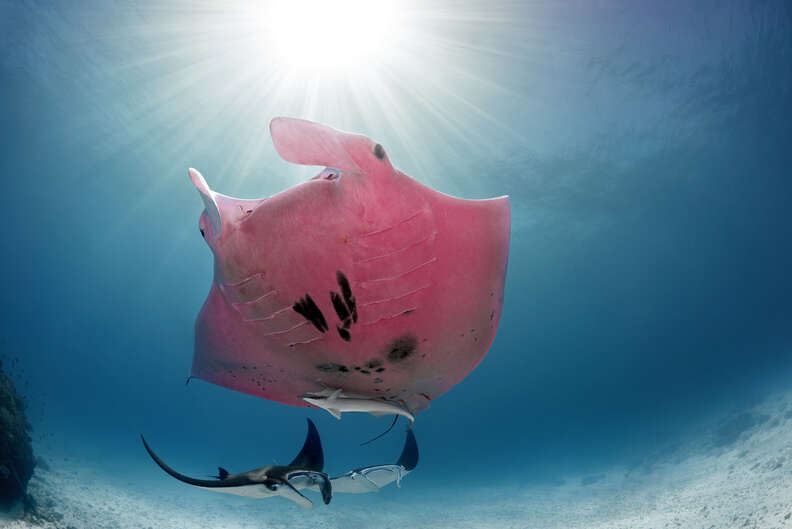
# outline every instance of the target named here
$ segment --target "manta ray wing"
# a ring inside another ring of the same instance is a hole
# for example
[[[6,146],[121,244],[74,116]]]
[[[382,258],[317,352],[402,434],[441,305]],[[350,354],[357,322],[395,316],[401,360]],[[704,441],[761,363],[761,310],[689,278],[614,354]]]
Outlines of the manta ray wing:
[[[303,446],[297,455],[288,466],[288,467],[321,472],[324,465],[324,457],[320,437],[315,425],[309,417],[307,420],[308,426],[308,431]]]

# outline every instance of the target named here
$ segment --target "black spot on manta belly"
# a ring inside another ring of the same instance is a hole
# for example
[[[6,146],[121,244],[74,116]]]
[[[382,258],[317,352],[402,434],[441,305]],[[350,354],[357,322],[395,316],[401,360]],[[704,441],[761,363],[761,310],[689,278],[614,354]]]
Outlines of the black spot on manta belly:
[[[317,364],[315,367],[319,371],[327,373],[334,373],[338,372],[343,373],[350,372],[346,365],[330,362],[328,363]]]
[[[338,270],[336,273],[336,279],[343,297],[343,302],[348,310],[348,315],[343,318],[339,312],[339,317],[343,320],[350,315],[351,315],[353,323],[357,323],[358,317],[356,302],[355,298],[352,294],[351,286],[347,277],[342,271]]]
[[[385,355],[390,362],[401,362],[415,353],[417,346],[417,341],[416,337],[410,334],[405,334],[392,341],[385,349]]]
[[[328,330],[328,326],[323,314],[309,294],[306,294],[305,296],[294,303],[292,309],[312,323],[319,331],[324,333]]]
[[[337,315],[339,319],[343,321],[350,318],[351,314],[346,304],[342,298],[338,293],[330,291],[331,302]]]
[[[364,364],[366,368],[374,369],[382,366],[383,364],[382,360],[381,360],[377,358],[373,358]]]

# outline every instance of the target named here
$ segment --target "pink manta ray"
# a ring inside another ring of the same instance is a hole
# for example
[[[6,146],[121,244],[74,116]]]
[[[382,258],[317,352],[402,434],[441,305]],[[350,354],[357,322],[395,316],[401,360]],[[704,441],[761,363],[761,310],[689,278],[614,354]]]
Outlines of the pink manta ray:
[[[293,406],[307,406],[303,395],[343,392],[372,399],[402,402],[413,412],[429,407],[429,402],[460,382],[483,359],[493,341],[501,315],[510,238],[510,209],[508,197],[480,200],[457,199],[433,190],[393,168],[382,146],[365,136],[341,132],[324,125],[298,119],[276,118],[269,125],[274,144],[282,158],[296,164],[328,166],[314,178],[266,199],[238,200],[212,191],[198,170],[188,171],[206,206],[200,218],[200,229],[214,255],[214,278],[208,297],[195,322],[195,354],[190,375],[235,390]]]

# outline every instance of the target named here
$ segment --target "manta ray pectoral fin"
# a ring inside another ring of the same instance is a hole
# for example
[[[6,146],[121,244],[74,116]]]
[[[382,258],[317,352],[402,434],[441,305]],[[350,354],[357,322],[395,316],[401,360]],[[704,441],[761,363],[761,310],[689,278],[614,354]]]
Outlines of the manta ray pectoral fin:
[[[401,454],[396,464],[402,467],[408,472],[413,470],[417,466],[419,459],[419,453],[416,439],[412,429],[408,429],[407,432],[404,446]]]
[[[323,451],[318,431],[311,419],[307,419],[308,427],[308,431],[302,448],[292,461],[288,466],[295,468],[321,472],[323,468],[324,462]]]

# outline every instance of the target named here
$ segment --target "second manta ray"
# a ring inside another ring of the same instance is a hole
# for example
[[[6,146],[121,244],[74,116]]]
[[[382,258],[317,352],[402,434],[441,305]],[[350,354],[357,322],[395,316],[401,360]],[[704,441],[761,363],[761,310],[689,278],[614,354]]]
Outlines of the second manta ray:
[[[394,481],[401,487],[401,480],[417,466],[419,456],[416,440],[412,430],[407,430],[405,444],[398,461],[394,464],[379,465],[359,468],[331,479],[333,491],[337,493],[362,493],[375,492]]]
[[[210,480],[193,478],[177,472],[156,455],[141,434],[142,442],[149,455],[166,473],[183,482],[209,490],[254,498],[266,498],[276,496],[282,496],[307,509],[313,509],[313,503],[298,491],[310,487],[320,491],[325,505],[330,502],[332,495],[330,480],[327,474],[323,473],[324,457],[319,435],[313,422],[308,418],[308,431],[303,447],[291,463],[285,466],[274,465],[262,467],[238,474],[229,474],[223,467],[218,467],[218,479]]]
[[[402,478],[417,467],[419,456],[418,447],[413,431],[408,429],[402,453],[396,463],[361,467],[332,478],[323,473],[323,454],[320,438],[313,422],[308,418],[308,433],[302,450],[289,465],[263,467],[239,474],[229,474],[223,467],[218,468],[219,474],[216,480],[196,479],[177,472],[156,455],[141,435],[144,446],[150,456],[166,473],[183,482],[206,489],[254,498],[282,496],[307,509],[313,509],[313,503],[298,491],[306,489],[320,492],[325,504],[329,504],[333,493],[362,493],[375,492],[395,481],[400,488]]]

